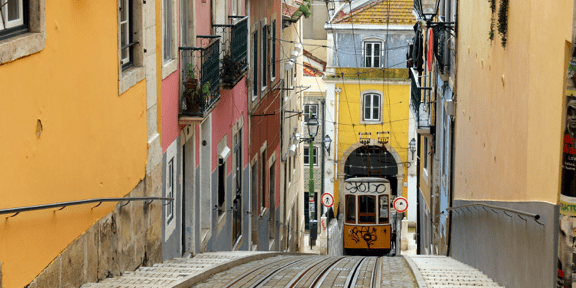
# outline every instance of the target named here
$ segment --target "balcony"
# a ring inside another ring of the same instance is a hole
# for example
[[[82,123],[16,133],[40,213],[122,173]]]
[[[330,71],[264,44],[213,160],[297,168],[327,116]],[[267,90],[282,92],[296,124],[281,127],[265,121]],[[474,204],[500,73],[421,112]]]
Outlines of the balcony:
[[[248,41],[248,16],[229,16],[230,21],[234,24],[216,24],[212,25],[215,30],[215,33],[221,37],[222,53],[220,68],[222,79],[222,89],[232,89],[244,76],[248,68],[248,57],[247,53]]]
[[[180,52],[182,83],[179,102],[179,124],[191,124],[200,122],[213,110],[220,98],[219,90],[221,79],[219,65],[220,45],[220,41],[217,36],[198,36],[198,38],[204,38],[209,39],[208,44],[203,47],[179,47]]]

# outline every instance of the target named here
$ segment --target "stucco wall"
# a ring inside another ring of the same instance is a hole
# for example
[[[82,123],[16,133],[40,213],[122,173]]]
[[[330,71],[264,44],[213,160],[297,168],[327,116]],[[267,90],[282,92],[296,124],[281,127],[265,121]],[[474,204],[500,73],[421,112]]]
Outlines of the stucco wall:
[[[459,1],[459,26],[457,50],[458,61],[456,131],[455,170],[455,196],[460,199],[537,200],[556,203],[558,198],[561,141],[566,55],[565,47],[571,36],[573,1],[552,0],[543,5],[541,1],[523,1],[521,5],[510,4],[508,15],[508,41],[506,49],[502,48],[498,34],[492,43],[487,40],[490,26],[490,10],[488,1]]]
[[[357,29],[351,30],[338,31],[334,33],[335,45],[339,50],[334,51],[334,66],[339,67],[364,67],[363,48],[364,50],[362,41],[366,40],[375,41],[383,41],[381,48],[383,50],[387,48],[387,58],[383,57],[383,63],[385,68],[405,68],[405,56],[408,50],[407,41],[412,39],[414,33],[410,26],[406,26],[406,30],[394,31],[390,31],[387,36],[383,28],[371,30],[363,30]]]
[[[454,202],[454,207],[468,204],[481,203],[509,208],[539,214],[541,217],[538,222],[529,217],[520,218],[517,214],[508,212],[508,216],[501,210],[484,209],[480,207],[472,207],[457,210],[452,213],[452,255],[455,259],[478,269],[504,287],[556,287],[556,267],[558,260],[557,238],[559,234],[559,222],[558,218],[559,206],[543,202],[514,202],[492,201],[462,201],[458,200]]]
[[[146,86],[143,80],[122,94],[118,96],[118,31],[116,2],[96,3],[53,0],[45,2],[46,28],[46,47],[40,52],[0,66],[0,85],[2,89],[0,112],[4,120],[0,126],[0,133],[5,140],[0,142],[0,181],[4,190],[0,195],[0,209],[102,197],[121,197],[130,193],[145,176],[147,153],[146,108]],[[50,210],[23,213],[0,223],[0,259],[5,287],[22,287],[28,283],[71,243],[101,218],[113,211],[114,203],[108,203],[92,210],[89,205],[67,208],[57,212]],[[36,131],[38,119],[42,125],[42,132],[37,136]]]

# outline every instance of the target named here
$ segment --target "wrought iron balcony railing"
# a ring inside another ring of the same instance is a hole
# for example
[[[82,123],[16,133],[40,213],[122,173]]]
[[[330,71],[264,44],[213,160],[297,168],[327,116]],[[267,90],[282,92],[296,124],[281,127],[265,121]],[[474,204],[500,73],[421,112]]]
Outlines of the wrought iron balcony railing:
[[[244,76],[248,68],[247,54],[248,40],[248,16],[229,16],[230,21],[234,24],[216,24],[212,25],[215,29],[216,34],[221,36],[222,54],[220,68],[221,70],[223,89],[232,89]]]
[[[205,47],[179,47],[182,73],[182,85],[179,104],[180,106],[180,116],[198,117],[202,118],[206,117],[215,106],[220,98],[219,89],[221,80],[219,67],[220,43],[219,36],[198,36],[198,38],[203,38],[211,40]]]

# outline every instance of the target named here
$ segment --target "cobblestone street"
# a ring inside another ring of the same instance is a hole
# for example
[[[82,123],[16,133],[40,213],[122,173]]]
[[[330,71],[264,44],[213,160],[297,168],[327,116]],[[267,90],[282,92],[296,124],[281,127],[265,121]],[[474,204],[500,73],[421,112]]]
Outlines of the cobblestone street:
[[[476,269],[448,257],[415,255],[390,257],[330,256],[257,252],[220,252],[201,254],[192,258],[177,258],[149,267],[142,267],[134,272],[127,272],[121,277],[110,278],[98,283],[91,283],[81,286],[87,288],[181,287],[211,288],[226,287],[363,287],[371,288],[376,287],[412,288],[421,287],[501,287]]]

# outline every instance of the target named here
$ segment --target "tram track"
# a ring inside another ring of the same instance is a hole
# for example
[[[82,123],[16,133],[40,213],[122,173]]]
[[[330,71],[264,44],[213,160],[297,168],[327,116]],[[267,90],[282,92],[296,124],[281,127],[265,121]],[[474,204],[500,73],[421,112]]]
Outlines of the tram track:
[[[329,257],[322,256],[318,257],[294,257],[276,262],[263,265],[253,268],[232,280],[222,287],[231,288],[245,287],[253,288],[276,287],[292,288],[296,287],[311,288],[341,287],[350,288],[376,288],[380,287],[379,266],[381,263],[379,257],[347,257],[337,256]]]

